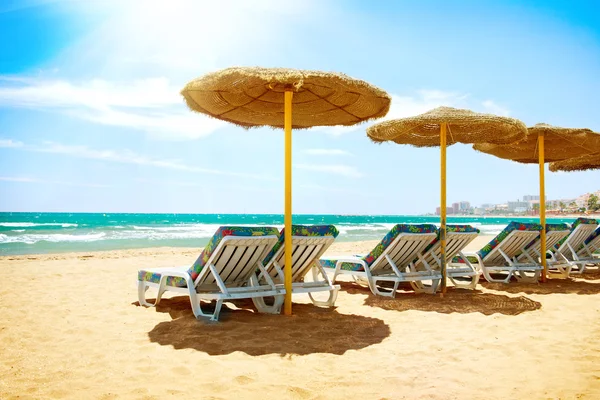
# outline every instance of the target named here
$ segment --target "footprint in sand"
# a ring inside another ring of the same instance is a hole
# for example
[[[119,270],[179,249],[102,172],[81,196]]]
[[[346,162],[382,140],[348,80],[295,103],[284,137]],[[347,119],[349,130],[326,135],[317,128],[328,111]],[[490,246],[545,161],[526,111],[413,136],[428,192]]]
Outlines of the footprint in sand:
[[[181,375],[190,375],[191,373],[191,372],[187,367],[181,366],[176,366],[178,367],[174,367],[170,370],[176,374]]]
[[[234,381],[239,384],[247,384],[251,383],[255,381],[255,379],[244,375],[242,375],[234,378]]]
[[[306,399],[310,397],[311,397],[311,392],[305,389],[298,387],[297,387],[292,386],[287,388],[287,392],[291,395],[292,398],[302,399]]]

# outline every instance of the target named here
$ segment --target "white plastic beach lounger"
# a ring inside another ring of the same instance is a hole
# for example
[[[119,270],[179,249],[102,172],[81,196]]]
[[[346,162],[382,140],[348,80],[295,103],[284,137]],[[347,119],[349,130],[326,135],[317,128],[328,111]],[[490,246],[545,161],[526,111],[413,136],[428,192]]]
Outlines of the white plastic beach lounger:
[[[546,249],[552,249],[561,241],[569,235],[570,229],[567,224],[546,224]],[[527,261],[541,265],[541,235],[540,235],[524,248],[523,253],[516,258],[520,262],[527,262]],[[518,271],[521,277],[526,279],[527,277],[524,271]],[[550,264],[548,259],[547,261],[548,265]]]
[[[538,237],[542,228],[541,225],[532,223],[521,223],[513,221],[488,244],[479,251],[475,253],[464,253],[463,257],[458,257],[456,261],[465,262],[464,257],[473,257],[472,262],[476,259],[476,264],[481,270],[485,278],[489,282],[493,282],[508,283],[513,275],[518,280],[528,282],[537,282],[539,278],[542,267],[539,263],[532,260],[519,261],[518,258],[524,251],[525,247]],[[497,278],[491,277],[493,273],[507,274],[504,278]],[[529,272],[534,276],[528,276]]]
[[[332,225],[318,225],[314,226],[292,225],[292,294],[307,293],[315,305],[329,307],[334,305],[339,291],[339,284],[334,286],[318,260],[334,241],[338,234],[338,230]],[[284,247],[284,229],[280,234],[280,238],[263,262],[266,272],[276,284],[278,289],[285,294],[284,283],[285,254]],[[271,306],[267,305],[264,298],[253,298],[254,304],[260,311],[275,313],[279,312],[284,298],[278,296]],[[264,273],[258,271],[257,276],[252,279],[252,284],[260,283],[264,285]],[[325,301],[312,296],[316,292],[329,292],[329,296]],[[312,280],[305,279],[312,270]]]
[[[394,297],[400,282],[431,281],[430,288],[437,288],[441,277],[440,272],[432,269],[421,271],[410,271],[409,265],[421,254],[425,247],[433,241],[437,234],[436,226],[429,224],[419,225],[397,224],[370,253],[363,257],[359,256],[322,258],[321,263],[324,267],[334,270],[333,283],[339,274],[349,274],[358,282],[365,282],[374,294],[383,296]],[[393,282],[393,287],[390,292],[380,290],[378,281]]]
[[[477,237],[480,231],[469,225],[447,225],[446,230],[446,254],[447,260],[451,260],[457,255],[461,256],[467,262],[461,263],[456,263],[448,262],[446,270],[447,276],[453,283],[456,287],[461,288],[475,289],[478,282],[480,273],[469,261],[462,253],[462,250],[473,240]],[[436,239],[425,248],[423,252],[410,266],[413,271],[433,270],[441,271],[441,242],[439,241],[440,233],[438,232]],[[410,282],[415,292],[435,292],[438,288],[429,288],[421,281]]]
[[[590,260],[589,264],[597,265],[600,264],[600,225],[589,238],[585,240],[583,245],[577,253],[580,258],[586,258]]]
[[[190,267],[148,269],[138,271],[138,295],[140,304],[146,306],[157,306],[165,290],[189,294],[193,312],[196,318],[208,317],[212,320],[218,320],[223,300],[277,296],[283,301],[283,294],[275,285],[269,276],[265,276],[265,284],[250,286],[248,282],[257,269],[266,273],[262,261],[279,239],[277,228],[270,227],[229,227],[225,226],[218,229],[194,264]],[[201,309],[200,300],[217,300],[213,314],[206,314]],[[156,288],[158,293],[154,304],[147,302],[145,292],[150,287]]]
[[[592,236],[598,227],[598,221],[594,219],[578,218],[572,225],[570,233],[563,242],[559,242],[557,250],[551,252],[552,259],[548,261],[549,270],[554,270],[565,276],[572,274],[579,274],[583,273],[587,264],[595,264],[598,262],[592,254],[587,254],[585,247],[586,240]]]

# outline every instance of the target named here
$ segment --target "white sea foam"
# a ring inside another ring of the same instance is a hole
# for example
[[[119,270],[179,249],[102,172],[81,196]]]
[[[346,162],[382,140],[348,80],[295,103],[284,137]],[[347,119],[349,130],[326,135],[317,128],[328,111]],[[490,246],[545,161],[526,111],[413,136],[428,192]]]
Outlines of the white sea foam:
[[[0,226],[9,227],[23,227],[46,226],[51,226],[72,227],[77,227],[78,225],[79,224],[67,223],[39,223],[19,222],[1,222]]]
[[[66,242],[90,242],[102,240],[107,235],[104,233],[91,233],[89,234],[72,235],[68,234],[28,234],[11,236],[0,234],[0,244],[9,243],[18,243],[33,244],[44,241],[53,243]]]
[[[16,244],[20,243],[33,244],[40,242],[58,243],[65,242],[79,243],[105,241],[110,240],[124,242],[129,240],[166,241],[205,239],[211,238],[220,225],[216,224],[202,224],[185,224],[161,226],[124,226],[104,227],[100,232],[96,231],[84,230],[75,234],[58,233],[29,233],[24,229],[15,229],[6,234],[0,234],[0,244]],[[340,232],[339,240],[360,240],[381,239],[396,223],[382,223],[348,224],[335,224]],[[485,235],[496,235],[507,225],[503,224],[483,224],[479,222],[473,222],[469,224],[476,227]],[[3,225],[9,224],[13,227],[23,227],[49,224],[15,223],[3,223]],[[272,224],[280,231],[284,226]],[[76,224],[57,224],[56,225],[76,226]],[[240,226],[253,226],[245,224]],[[439,223],[435,224],[439,227]]]

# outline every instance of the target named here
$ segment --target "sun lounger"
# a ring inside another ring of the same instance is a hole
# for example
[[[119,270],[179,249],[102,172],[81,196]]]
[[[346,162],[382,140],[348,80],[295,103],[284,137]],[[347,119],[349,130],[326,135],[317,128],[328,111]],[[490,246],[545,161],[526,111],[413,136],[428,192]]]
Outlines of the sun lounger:
[[[579,257],[586,257],[591,260],[590,264],[600,264],[600,225],[589,238],[585,240],[583,245],[578,252]]]
[[[585,270],[586,264],[595,264],[597,261],[594,256],[586,253],[585,248],[585,241],[592,236],[598,227],[598,221],[594,219],[582,218],[578,218],[573,224],[569,235],[563,241],[558,243],[553,251],[550,253],[552,257],[548,262],[549,270],[556,270],[565,277],[572,273],[576,274],[580,274]]]
[[[432,281],[431,287],[436,288],[441,278],[440,272],[435,270],[417,271],[410,271],[409,265],[421,254],[425,247],[433,241],[437,234],[436,226],[429,224],[419,225],[399,224],[394,227],[370,253],[364,256],[357,256],[322,258],[321,263],[324,267],[334,271],[333,283],[339,274],[350,274],[357,282],[366,283],[374,294],[383,296],[394,297],[396,293],[399,283],[425,280]],[[389,282],[394,285],[390,291],[382,291],[379,282]]]
[[[138,295],[140,304],[146,306],[157,306],[165,290],[188,294],[194,315],[198,318],[208,316],[212,320],[218,320],[223,300],[277,296],[284,297],[269,276],[265,276],[265,284],[250,286],[248,282],[257,269],[265,272],[262,261],[278,240],[279,236],[277,229],[272,227],[243,227],[223,226],[218,229],[195,262],[189,267],[145,269],[138,272]],[[217,300],[213,314],[206,314],[201,309],[200,300]],[[147,302],[145,291],[151,287],[159,290],[154,304]]]
[[[546,249],[551,249],[567,237],[571,231],[567,224],[546,224]],[[525,247],[522,254],[516,258],[520,262],[529,262],[541,265],[541,235],[540,235]],[[526,271],[517,271],[522,279],[527,279]]]
[[[508,283],[513,275],[517,280],[530,281],[537,281],[539,277],[542,267],[537,262],[529,260],[519,261],[518,259],[524,251],[525,247],[538,237],[542,228],[541,225],[533,223],[521,223],[513,221],[488,244],[476,253],[463,253],[467,257],[472,257],[488,282],[495,282]],[[495,278],[491,274],[499,274],[505,274],[505,278]],[[457,262],[465,262],[464,257],[459,257]],[[527,273],[532,273],[534,276],[528,276]]]
[[[307,293],[316,306],[333,306],[337,297],[339,285],[334,286],[318,260],[334,241],[339,232],[333,225],[318,225],[314,226],[292,225],[292,294]],[[266,273],[276,283],[276,287],[285,293],[284,284],[285,257],[284,244],[284,230],[282,230],[278,241],[263,261]],[[275,313],[280,311],[283,299],[279,297],[272,305],[267,305],[264,298],[254,298],[253,300],[257,309]],[[258,283],[262,285],[266,283],[265,272],[258,271],[257,276],[252,279],[252,284]],[[316,292],[329,292],[329,296],[325,301],[312,296]],[[312,280],[305,279],[312,270]]]
[[[462,252],[467,245],[479,235],[479,230],[469,225],[447,225],[446,230],[446,260],[452,260],[456,255],[463,256]],[[478,282],[480,273],[463,255],[464,263],[457,263],[447,262],[446,275],[452,281],[456,287],[474,289]],[[441,262],[440,253],[441,249],[440,234],[438,230],[437,237],[431,242],[411,265],[411,270],[416,271],[432,270],[441,271]],[[435,292],[436,288],[430,288],[426,287],[423,281],[415,281],[410,284],[416,292]]]

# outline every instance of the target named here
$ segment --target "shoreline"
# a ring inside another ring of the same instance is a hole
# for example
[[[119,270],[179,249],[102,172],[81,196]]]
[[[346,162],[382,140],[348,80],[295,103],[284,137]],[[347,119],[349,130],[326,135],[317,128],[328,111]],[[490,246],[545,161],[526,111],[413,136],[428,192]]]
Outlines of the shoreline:
[[[80,259],[85,258],[113,258],[117,259],[124,258],[129,258],[152,255],[152,256],[175,255],[179,256],[184,255],[194,255],[199,256],[205,246],[193,247],[173,247],[165,246],[163,247],[153,247],[129,249],[66,252],[35,254],[5,255],[0,256],[0,262],[7,261],[46,260],[50,260],[69,259],[75,257]],[[333,243],[327,253],[330,253],[340,248],[361,249],[368,249],[366,252],[370,251],[373,247],[379,243],[381,239],[374,240],[346,241],[337,241]],[[490,241],[494,235],[480,235],[466,247],[466,251],[478,250]]]

